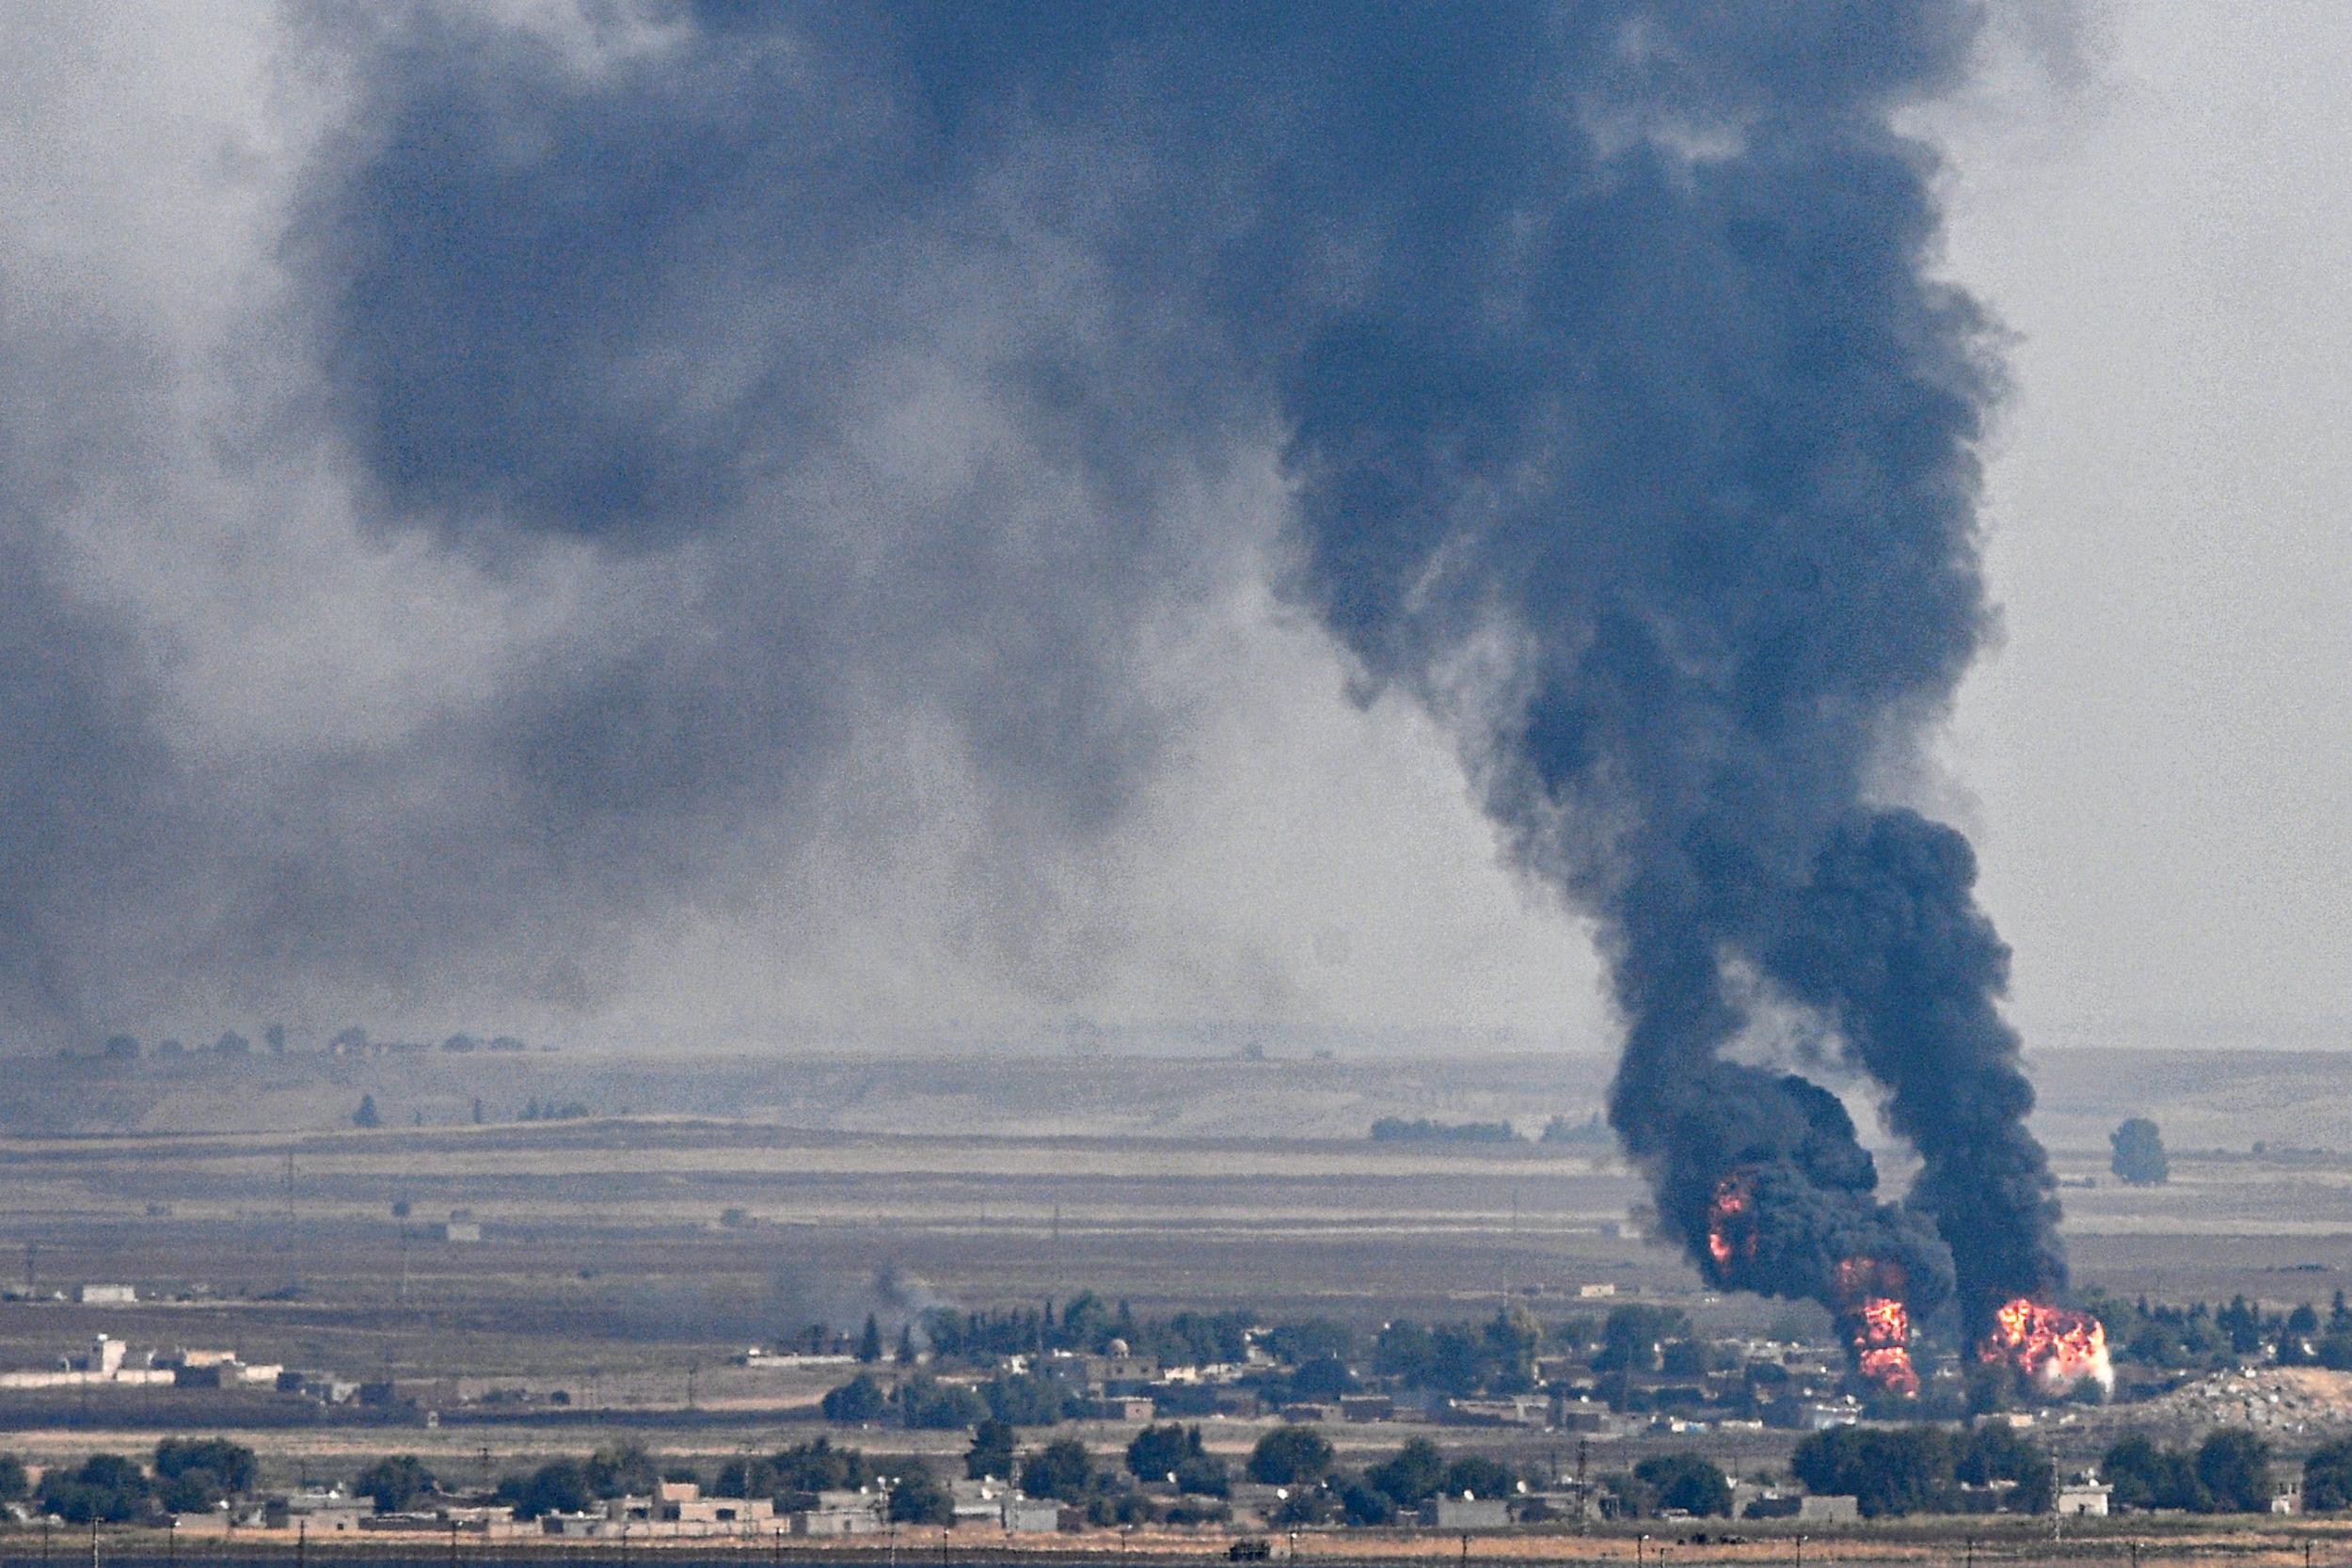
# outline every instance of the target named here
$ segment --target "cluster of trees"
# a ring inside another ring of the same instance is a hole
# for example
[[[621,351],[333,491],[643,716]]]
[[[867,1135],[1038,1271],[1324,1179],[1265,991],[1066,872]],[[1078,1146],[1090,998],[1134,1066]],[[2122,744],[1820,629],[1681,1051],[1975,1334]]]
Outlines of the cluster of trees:
[[[1614,1133],[1607,1125],[1599,1112],[1595,1111],[1584,1121],[1572,1121],[1565,1116],[1555,1115],[1547,1121],[1538,1141],[1545,1144],[1567,1144],[1607,1146],[1613,1145]]]
[[[2268,1446],[2249,1430],[2223,1428],[2211,1431],[2192,1451],[2162,1448],[2137,1434],[2124,1438],[2107,1450],[2101,1464],[2101,1475],[2112,1487],[2111,1507],[2142,1509],[2175,1509],[2198,1513],[2256,1513],[2267,1511],[2272,1494],[2271,1453]]]
[[[1621,1517],[1649,1517],[1664,1510],[1677,1510],[1694,1516],[1729,1515],[1734,1499],[1729,1480],[1718,1466],[1696,1453],[1683,1452],[1653,1456],[1638,1463],[1629,1473],[1603,1477],[1603,1483],[1616,1498],[1616,1513]]]
[[[257,1479],[257,1457],[251,1449],[221,1438],[167,1438],[156,1445],[150,1466],[119,1454],[91,1454],[78,1465],[53,1465],[43,1476],[37,1499],[40,1510],[72,1523],[141,1521],[167,1513],[202,1513],[230,1497],[250,1492]],[[14,1455],[0,1455],[0,1503],[23,1502],[34,1497],[25,1467]]]
[[[1449,1122],[1422,1118],[1389,1117],[1376,1118],[1369,1129],[1372,1141],[1426,1141],[1493,1144],[1521,1141],[1511,1122]]]
[[[1082,1509],[1089,1521],[1095,1524],[1205,1523],[1229,1517],[1230,1475],[1224,1462],[1205,1452],[1199,1429],[1173,1424],[1144,1429],[1129,1445],[1123,1468],[1102,1466],[1080,1441],[1057,1438],[1025,1455],[1019,1453],[1014,1426],[991,1418],[979,1423],[963,1461],[968,1478],[1014,1481],[1027,1496],[1057,1500]],[[1181,1496],[1164,1505],[1137,1490],[1138,1481],[1161,1482],[1173,1476]]]
[[[1247,1472],[1252,1481],[1290,1490],[1272,1516],[1276,1525],[1306,1525],[1340,1522],[1367,1526],[1385,1526],[1439,1496],[1510,1497],[1521,1490],[1523,1477],[1499,1462],[1485,1455],[1459,1455],[1451,1459],[1425,1438],[1412,1438],[1388,1458],[1356,1472],[1338,1467],[1332,1445],[1314,1428],[1303,1425],[1279,1427],[1262,1437],[1248,1459]]]
[[[870,1373],[863,1372],[823,1395],[820,1407],[827,1420],[852,1425],[885,1421],[917,1430],[960,1430],[992,1418],[1014,1426],[1052,1426],[1068,1418],[1073,1402],[1068,1389],[1052,1380],[1030,1374],[999,1375],[976,1388],[917,1374],[889,1388]]]
[[[1810,1492],[1856,1496],[1861,1514],[1873,1518],[1920,1513],[1944,1513],[1998,1509],[2042,1513],[2054,1505],[2054,1474],[2047,1455],[2006,1425],[1989,1424],[1965,1433],[1930,1425],[1891,1428],[1835,1428],[1809,1435],[1796,1446],[1790,1469]]]
[[[2102,1321],[2116,1359],[2168,1370],[2217,1369],[2269,1351],[2280,1365],[2312,1365],[2352,1370],[2352,1307],[2340,1290],[2325,1313],[2307,1302],[2284,1312],[2265,1313],[2241,1295],[2217,1307],[2200,1303],[2184,1306],[2151,1304],[2144,1296],[2134,1303],[2093,1293],[2084,1305]]]
[[[2169,1164],[2157,1125],[2147,1117],[2127,1118],[2111,1135],[2111,1172],[2120,1180],[2131,1185],[2161,1185],[2169,1180]]]
[[[1181,1312],[1164,1318],[1137,1316],[1124,1300],[1112,1307],[1092,1291],[1083,1291],[1059,1308],[1049,1300],[1038,1307],[988,1312],[936,1309],[922,1315],[921,1332],[935,1354],[946,1358],[985,1359],[1057,1351],[1102,1354],[1115,1338],[1128,1344],[1133,1354],[1178,1364],[1232,1363],[1244,1359],[1254,1315],[1243,1310],[1216,1313]]]
[[[732,1459],[708,1477],[689,1465],[659,1465],[640,1445],[623,1444],[600,1449],[583,1460],[561,1459],[501,1479],[494,1496],[526,1520],[552,1513],[578,1513],[602,1498],[649,1495],[660,1481],[691,1481],[710,1485],[714,1495],[769,1498],[783,1510],[811,1507],[817,1492],[905,1482],[920,1461],[893,1459],[891,1476],[883,1477],[859,1449],[836,1447],[820,1437],[765,1456]],[[417,1465],[413,1473],[393,1479],[403,1483],[421,1479],[423,1483],[411,1497],[430,1489],[431,1476]],[[385,1494],[373,1485],[382,1465],[361,1477],[359,1487],[373,1492],[382,1507]],[[413,1466],[413,1459],[385,1463]]]
[[[1681,1309],[1626,1303],[1597,1320],[1587,1315],[1546,1324],[1519,1306],[1482,1322],[1427,1324],[1399,1319],[1366,1341],[1345,1324],[1315,1318],[1277,1324],[1262,1337],[1276,1364],[1245,1374],[1240,1385],[1271,1404],[1336,1398],[1359,1387],[1359,1366],[1404,1386],[1461,1396],[1533,1392],[1538,1354],[1567,1354],[1598,1372],[1656,1373],[1697,1379],[1722,1364],[1718,1348],[1696,1332]],[[1116,1340],[1163,1362],[1245,1360],[1249,1313],[1184,1314],[1166,1320],[1138,1318],[1121,1302],[1114,1311],[1089,1292],[1057,1313],[1052,1306],[995,1313],[931,1313],[923,1322],[937,1357],[986,1361],[1045,1348],[1103,1353]],[[976,1389],[913,1373],[894,1388],[865,1372],[825,1396],[827,1418],[854,1425],[886,1419],[917,1428],[950,1429],[969,1426],[982,1414],[1018,1425],[1050,1425],[1066,1418],[1071,1401],[1063,1386],[1035,1375],[1000,1375]],[[885,1339],[879,1322],[869,1315],[855,1348],[861,1362],[883,1360]],[[1214,1390],[1198,1390],[1201,1405],[1187,1406],[1181,1389],[1168,1391],[1166,1415],[1205,1414]],[[917,1360],[911,1324],[898,1330],[895,1358],[903,1366]]]
[[[136,1036],[118,1034],[104,1039],[100,1053],[110,1062],[135,1061],[142,1054],[142,1043]],[[252,1053],[252,1040],[234,1030],[228,1030],[209,1046],[196,1048],[217,1055],[242,1057]],[[178,1057],[187,1053],[189,1048],[178,1038],[164,1038],[156,1042],[153,1053],[160,1058]],[[283,1053],[286,1047],[286,1034],[283,1025],[272,1024],[263,1032],[272,1053]]]

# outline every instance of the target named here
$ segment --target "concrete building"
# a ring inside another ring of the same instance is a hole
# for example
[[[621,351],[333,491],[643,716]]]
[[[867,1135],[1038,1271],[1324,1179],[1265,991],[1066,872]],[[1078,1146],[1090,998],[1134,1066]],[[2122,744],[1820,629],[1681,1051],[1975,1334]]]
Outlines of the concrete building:
[[[74,1293],[75,1302],[86,1305],[131,1305],[137,1301],[135,1287],[125,1284],[107,1284],[88,1283],[76,1286]]]
[[[1801,1499],[1796,1516],[1801,1522],[1824,1524],[1859,1522],[1858,1497],[1851,1495],[1812,1495]]]
[[[675,1533],[725,1533],[773,1522],[774,1509],[771,1499],[704,1496],[695,1482],[661,1482],[653,1504],[658,1526],[676,1527]],[[820,1508],[824,1498],[844,1496],[840,1494],[820,1494]],[[846,1494],[850,1497],[863,1497],[866,1494]]]
[[[1502,1528],[1510,1523],[1509,1499],[1439,1497],[1423,1505],[1420,1514],[1422,1525],[1448,1530],[1486,1529]]]
[[[2109,1514],[2112,1487],[2087,1476],[2069,1481],[2058,1486],[2055,1502],[2056,1512],[2062,1516],[2106,1517]]]
[[[94,1337],[88,1352],[63,1357],[51,1368],[0,1372],[0,1388],[24,1389],[101,1386],[169,1386],[175,1378],[171,1369],[154,1366],[151,1352],[134,1360],[123,1342],[103,1334]]]
[[[1061,1506],[1052,1500],[1028,1498],[1016,1493],[1004,1500],[1001,1512],[1002,1528],[1009,1532],[1048,1532],[1059,1530],[1061,1522]]]
[[[264,1511],[264,1523],[268,1528],[298,1529],[309,1535],[356,1534],[363,1528],[363,1522],[376,1513],[373,1498],[347,1495],[338,1490],[297,1493],[269,1499]]]
[[[795,1536],[817,1538],[881,1533],[887,1526],[887,1496],[883,1492],[867,1490],[850,1491],[820,1491],[816,1497],[817,1507],[789,1514],[789,1528]]]

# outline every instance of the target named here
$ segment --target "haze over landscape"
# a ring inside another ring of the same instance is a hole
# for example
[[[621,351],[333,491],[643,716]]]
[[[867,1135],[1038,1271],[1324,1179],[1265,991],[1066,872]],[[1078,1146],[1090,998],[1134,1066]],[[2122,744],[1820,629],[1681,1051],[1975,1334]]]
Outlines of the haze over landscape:
[[[1449,1028],[1600,1044],[1613,1033],[1584,930],[1503,866],[1439,732],[1393,694],[1356,707],[1332,642],[1273,594],[1288,495],[1277,425],[1241,398],[1215,421],[1175,418],[1169,341],[1105,310],[1116,205],[1168,182],[1148,147],[993,128],[968,167],[877,224],[922,225],[920,246],[839,222],[856,168],[917,146],[871,61],[758,115],[740,54],[721,79],[680,12],[523,4],[490,8],[164,8],[135,27],[101,6],[12,18],[5,164],[13,643],[30,678],[10,695],[10,1033],[29,1045],[276,1017],[434,1035],[478,1023],[585,1041],[708,1045],[822,1036],[1225,1023]],[[2004,324],[2010,388],[1989,436],[1987,562],[2000,626],[1931,761],[1878,785],[1969,829],[2016,963],[2012,1014],[2037,1043],[2328,1046],[2344,1039],[2343,594],[2341,320],[2327,293],[2344,219],[2323,170],[2340,147],[2342,18],[2328,6],[1994,11],[1965,74],[1910,121],[1944,151],[1949,236],[1936,263]],[[821,166],[775,163],[835,90],[862,106]],[[429,230],[389,229],[406,180],[443,193]],[[416,132],[459,108],[503,131],[463,148]],[[561,160],[559,183],[485,184],[522,156]],[[787,196],[801,222],[745,262]],[[626,335],[589,331],[625,303]]]
[[[2352,1522],[2352,532],[2342,525],[2352,387],[2352,8],[1945,0],[1502,0],[1472,6],[556,0],[62,0],[0,12],[0,1556],[87,1526],[91,1564],[360,1553],[383,1568],[513,1553],[886,1562],[909,1541],[1019,1562],[1424,1559],[1695,1560],[2074,1562],[2085,1555],[2312,1568]]]

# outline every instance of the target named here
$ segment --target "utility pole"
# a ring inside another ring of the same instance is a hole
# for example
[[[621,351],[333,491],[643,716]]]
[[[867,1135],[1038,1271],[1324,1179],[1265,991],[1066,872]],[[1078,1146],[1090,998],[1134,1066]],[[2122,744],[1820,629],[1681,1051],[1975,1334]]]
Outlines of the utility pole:
[[[286,1152],[284,1172],[285,1232],[288,1271],[288,1292],[290,1297],[299,1295],[298,1255],[296,1249],[294,1187],[295,1174],[294,1150],[290,1148]]]
[[[1587,1479],[1588,1439],[1580,1436],[1577,1452],[1576,1478],[1578,1496],[1578,1527],[1580,1535],[1588,1534],[1590,1510]]]

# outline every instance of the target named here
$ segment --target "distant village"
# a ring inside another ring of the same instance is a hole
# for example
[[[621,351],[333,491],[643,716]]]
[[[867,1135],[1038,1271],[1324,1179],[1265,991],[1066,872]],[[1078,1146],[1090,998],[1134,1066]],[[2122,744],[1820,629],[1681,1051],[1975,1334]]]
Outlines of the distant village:
[[[1025,1531],[1158,1526],[1239,1531],[1381,1527],[1464,1531],[1576,1522],[1735,1520],[1827,1526],[1917,1512],[2098,1517],[2122,1511],[2293,1513],[2352,1503],[2352,1434],[2321,1444],[2298,1468],[2278,1462],[2260,1412],[2277,1412],[2278,1395],[2247,1390],[2193,1449],[2167,1449],[2135,1433],[2113,1442],[2099,1464],[2060,1472],[2036,1426],[2072,1427],[2082,1406],[1985,1408],[1983,1381],[1947,1357],[1915,1402],[1857,1388],[1836,1344],[1701,1334],[1680,1307],[1613,1298],[1609,1286],[1571,1287],[1577,1315],[1544,1321],[1522,1300],[1469,1323],[1389,1323],[1368,1335],[1325,1320],[1265,1323],[1237,1310],[1146,1317],[1090,1294],[1006,1311],[931,1311],[841,1330],[819,1325],[737,1354],[738,1366],[788,1371],[828,1389],[813,1406],[779,1414],[831,1429],[770,1455],[704,1470],[624,1445],[465,1488],[404,1456],[334,1485],[257,1495],[252,1453],[218,1440],[167,1439],[149,1463],[107,1453],[43,1471],[0,1461],[0,1499],[23,1520],[142,1522],[190,1531],[293,1530],[299,1536],[418,1530],[496,1536],[855,1536],[925,1526]],[[373,1424],[435,1426],[475,1410],[571,1406],[580,1390],[489,1377],[373,1380],[246,1360],[223,1348],[138,1348],[103,1333],[49,1366],[0,1371],[0,1390],[236,1390],[364,1412]],[[862,1448],[895,1430],[965,1433],[961,1471]],[[1786,1462],[1742,1474],[1724,1449],[1773,1429],[1798,1434]],[[1396,1426],[1399,1439],[1374,1463],[1343,1465],[1333,1434]],[[134,1286],[89,1282],[69,1292],[85,1307],[134,1305]],[[1482,1449],[1477,1432],[1553,1434],[1538,1462],[1524,1438]],[[2208,1386],[2183,1373],[2166,1398]]]

